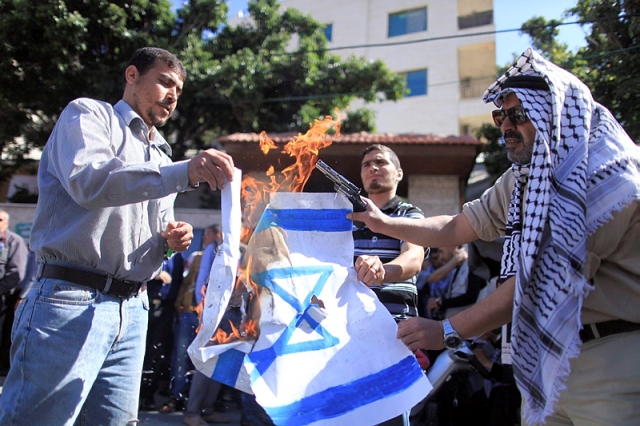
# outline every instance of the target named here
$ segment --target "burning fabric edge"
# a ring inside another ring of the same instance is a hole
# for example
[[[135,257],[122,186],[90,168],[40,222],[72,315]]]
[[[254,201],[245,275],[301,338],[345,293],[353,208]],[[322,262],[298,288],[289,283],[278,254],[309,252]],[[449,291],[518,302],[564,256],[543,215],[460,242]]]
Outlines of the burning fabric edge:
[[[259,335],[256,340],[239,339],[227,344],[210,344],[210,339],[229,308],[236,280],[234,267],[239,261],[239,224],[233,224],[230,219],[239,217],[239,189],[234,187],[240,179],[234,177],[234,182],[223,189],[223,256],[216,256],[206,296],[202,329],[188,351],[197,369],[206,375],[248,393],[254,393],[276,425],[337,424],[352,422],[360,424],[376,424],[397,416],[408,410],[427,395],[431,387],[413,355],[396,337],[396,324],[371,291],[358,281],[353,266],[352,223],[345,218],[352,205],[339,194],[275,193],[261,218],[247,249],[250,259],[246,274],[261,288],[254,296],[259,298]]]

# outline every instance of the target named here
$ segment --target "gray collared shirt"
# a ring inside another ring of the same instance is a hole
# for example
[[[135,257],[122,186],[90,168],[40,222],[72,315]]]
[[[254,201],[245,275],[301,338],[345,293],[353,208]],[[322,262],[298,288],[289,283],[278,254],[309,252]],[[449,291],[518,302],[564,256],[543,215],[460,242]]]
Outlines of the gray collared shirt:
[[[38,173],[39,199],[31,234],[31,247],[36,253],[38,262],[69,263],[109,274],[123,280],[146,281],[161,271],[165,240],[159,235],[174,218],[173,205],[176,193],[188,187],[187,161],[173,163],[164,151],[169,146],[156,129],[152,129],[152,141],[148,136],[148,130],[142,119],[122,100],[115,105],[86,98],[81,98],[71,102],[63,111],[44,149]]]

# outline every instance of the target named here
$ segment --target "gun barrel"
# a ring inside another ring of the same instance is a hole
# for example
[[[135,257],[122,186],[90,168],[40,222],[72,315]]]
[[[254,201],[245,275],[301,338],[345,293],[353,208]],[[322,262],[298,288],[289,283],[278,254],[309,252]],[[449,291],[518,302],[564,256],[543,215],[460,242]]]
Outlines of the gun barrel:
[[[318,159],[315,167],[334,183],[334,187],[336,191],[346,196],[352,203],[354,207],[354,211],[366,211],[366,203],[361,199],[359,195],[362,190],[334,170],[323,161]]]
[[[341,180],[335,175],[339,175],[334,170],[323,161],[319,159],[318,159],[316,164],[316,168],[322,172],[324,174],[330,179],[335,182],[339,182]]]
[[[358,193],[360,192],[360,189],[355,185],[338,173],[324,162],[322,160],[318,160],[316,164],[316,168],[322,172],[328,178],[336,184],[336,191],[338,186],[342,187],[346,187]]]

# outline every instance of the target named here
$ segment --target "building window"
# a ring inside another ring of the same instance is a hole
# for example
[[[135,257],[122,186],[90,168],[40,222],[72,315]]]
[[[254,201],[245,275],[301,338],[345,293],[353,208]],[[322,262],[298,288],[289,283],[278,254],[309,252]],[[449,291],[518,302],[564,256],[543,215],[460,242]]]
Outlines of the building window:
[[[460,99],[476,99],[481,98],[485,91],[487,87],[491,85],[495,77],[491,76],[472,77],[461,78],[460,83]]]
[[[388,36],[393,37],[416,32],[427,31],[427,9],[425,6],[424,8],[416,9],[398,13],[390,14],[389,19]]]
[[[326,24],[324,28],[324,34],[327,40],[327,41],[331,42],[332,40],[332,24]]]
[[[406,86],[409,91],[409,93],[405,96],[410,97],[414,96],[427,95],[427,69],[418,70],[405,73],[406,79]]]
[[[463,16],[458,16],[458,26],[460,30],[464,29],[481,26],[489,25],[493,24],[493,10],[487,10],[489,11],[477,12],[469,15]]]

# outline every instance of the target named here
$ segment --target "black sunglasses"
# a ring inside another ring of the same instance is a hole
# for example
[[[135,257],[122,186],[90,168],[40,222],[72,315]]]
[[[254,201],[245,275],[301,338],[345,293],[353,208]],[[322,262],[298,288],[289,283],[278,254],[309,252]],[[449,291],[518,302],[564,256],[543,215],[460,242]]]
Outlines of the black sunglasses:
[[[501,127],[506,117],[508,117],[510,121],[514,126],[524,124],[527,120],[527,116],[524,107],[520,105],[512,107],[506,110],[501,109],[492,111],[492,117],[496,126]]]

